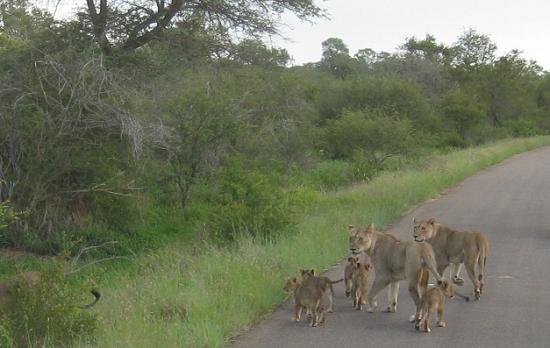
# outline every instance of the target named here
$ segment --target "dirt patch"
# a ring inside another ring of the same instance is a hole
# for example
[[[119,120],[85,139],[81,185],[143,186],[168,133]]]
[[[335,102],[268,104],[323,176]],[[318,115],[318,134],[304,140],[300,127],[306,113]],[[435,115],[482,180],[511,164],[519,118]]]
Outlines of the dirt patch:
[[[0,249],[0,259],[7,260],[13,260],[21,258],[28,258],[30,257],[43,259],[47,257],[38,254],[26,251],[21,250],[7,249]]]

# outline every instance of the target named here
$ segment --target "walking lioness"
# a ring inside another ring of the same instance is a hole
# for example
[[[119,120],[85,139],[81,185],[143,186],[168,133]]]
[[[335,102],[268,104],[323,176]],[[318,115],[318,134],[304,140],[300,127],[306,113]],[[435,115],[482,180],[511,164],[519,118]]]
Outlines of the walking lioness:
[[[435,218],[418,221],[414,218],[414,232],[413,236],[415,241],[426,241],[432,245],[434,251],[437,264],[438,272],[442,275],[451,263],[454,269],[453,280],[457,285],[462,285],[463,281],[459,276],[460,265],[464,263],[467,272],[474,286],[474,294],[476,299],[479,299],[483,291],[486,261],[488,250],[488,242],[485,236],[481,232],[456,231],[437,222]],[[478,274],[476,275],[476,263],[478,266]]]
[[[400,241],[392,235],[375,231],[372,223],[366,228],[355,227],[349,224],[349,249],[355,256],[363,252],[368,254],[374,267],[375,273],[374,282],[367,296],[368,312],[372,312],[377,306],[375,298],[381,290],[390,285],[388,312],[395,312],[397,308],[397,300],[400,280],[407,280],[409,292],[417,308],[419,309],[420,297],[426,291],[430,270],[438,280],[442,279],[436,269],[436,264],[432,248],[428,243],[421,243],[410,241]]]

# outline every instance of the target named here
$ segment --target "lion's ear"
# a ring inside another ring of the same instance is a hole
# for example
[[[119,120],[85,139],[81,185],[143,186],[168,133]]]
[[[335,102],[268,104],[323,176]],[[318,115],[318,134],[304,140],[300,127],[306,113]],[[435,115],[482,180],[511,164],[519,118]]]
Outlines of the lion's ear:
[[[353,233],[354,225],[349,224],[347,227],[348,229],[348,231],[350,234]]]
[[[310,270],[311,275],[315,275],[315,270],[313,269]]]
[[[370,224],[369,224],[366,230],[368,233],[372,233],[374,230],[374,224],[372,223]]]
[[[434,224],[436,223],[436,219],[433,217],[429,219],[428,222],[428,223],[433,225]]]
[[[440,287],[443,283],[443,280],[438,280],[437,283]]]

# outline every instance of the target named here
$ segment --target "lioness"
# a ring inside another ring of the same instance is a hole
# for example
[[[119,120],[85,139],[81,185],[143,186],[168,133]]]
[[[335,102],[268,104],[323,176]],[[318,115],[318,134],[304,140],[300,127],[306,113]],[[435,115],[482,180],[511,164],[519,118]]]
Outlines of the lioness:
[[[457,293],[451,283],[446,279],[438,281],[437,287],[431,288],[426,291],[421,300],[419,317],[416,320],[415,327],[418,331],[422,325],[424,332],[430,332],[430,317],[433,312],[437,310],[437,325],[440,327],[446,327],[446,323],[444,319],[445,303],[445,297],[453,298],[456,295],[463,297],[466,301],[470,301],[468,297]]]
[[[456,231],[437,222],[435,218],[430,219],[418,221],[414,218],[414,232],[413,236],[415,241],[426,241],[432,245],[434,251],[439,274],[443,274],[448,266],[452,264],[454,269],[453,280],[457,285],[462,285],[464,281],[459,276],[460,266],[463,262],[474,287],[474,294],[476,299],[479,299],[483,291],[486,261],[488,250],[488,242],[485,236],[481,232]],[[478,274],[476,277],[476,263],[478,266]]]
[[[293,291],[295,303],[295,313],[291,320],[298,322],[300,321],[302,310],[305,308],[307,312],[311,313],[312,318],[311,322],[311,326],[314,327],[325,321],[325,313],[323,303],[323,291],[316,286],[303,284],[295,277],[289,277],[283,289],[285,291]]]
[[[430,270],[438,280],[442,279],[437,271],[433,250],[429,244],[410,241],[400,241],[394,236],[376,231],[371,223],[366,229],[349,225],[349,249],[355,255],[365,252],[369,255],[375,271],[375,280],[367,297],[368,307],[368,312],[373,312],[377,305],[375,298],[381,290],[390,284],[390,290],[388,296],[390,302],[386,312],[396,312],[397,306],[397,300],[400,280],[407,280],[409,292],[417,308],[420,302],[420,297],[427,287]]]
[[[18,288],[25,287],[27,288],[35,286],[40,282],[41,278],[40,272],[32,271],[27,272],[23,272],[16,276],[15,276],[8,280],[0,283],[0,306],[8,304],[14,300],[14,293]],[[86,309],[91,307],[95,305],[99,300],[101,296],[100,292],[96,289],[92,289],[91,292],[94,295],[95,299],[93,302],[84,305],[80,305],[79,308]]]
[[[330,289],[329,298],[329,307],[328,312],[333,312],[334,308],[334,291],[332,285],[343,281],[344,278],[334,281],[327,277],[321,276],[315,276],[315,272],[313,269],[307,270],[302,269],[300,272],[302,276],[303,284],[304,286],[311,285],[315,286],[322,290],[324,294]]]
[[[351,292],[353,299],[353,308],[356,308],[358,310],[362,310],[362,306],[367,303],[366,302],[368,291],[368,275],[372,265],[368,264],[356,263],[353,271],[352,282],[353,283]]]
[[[348,262],[345,267],[344,272],[344,277],[345,289],[346,297],[349,297],[351,294],[353,282],[352,281],[353,273],[360,258],[356,257],[348,257],[347,262],[348,260]]]

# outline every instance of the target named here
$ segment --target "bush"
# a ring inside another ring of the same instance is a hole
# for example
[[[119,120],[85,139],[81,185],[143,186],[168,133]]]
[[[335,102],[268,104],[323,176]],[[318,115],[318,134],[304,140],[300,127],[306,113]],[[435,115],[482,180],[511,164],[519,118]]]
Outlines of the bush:
[[[478,139],[485,140],[485,131],[487,126],[486,115],[484,108],[479,102],[459,88],[455,88],[444,96],[441,104],[444,117],[451,129],[457,133],[464,140],[468,143],[473,144],[480,142]]]
[[[412,144],[412,127],[410,121],[406,119],[400,119],[385,110],[377,109],[369,111],[357,112],[350,111],[346,112],[338,119],[330,121],[324,131],[324,139],[326,150],[336,158],[351,159],[359,150],[374,169],[378,169],[387,158],[408,152]]]
[[[6,202],[0,202],[0,231],[6,228],[11,223],[15,221],[19,218],[20,214],[16,213],[10,206],[8,201],[4,201]]]
[[[87,301],[76,295],[76,291],[65,281],[61,266],[59,266],[42,273],[42,277],[39,283],[31,287],[22,287],[16,290],[13,295],[13,300],[4,307],[4,318],[0,325],[0,344],[4,347],[12,346],[21,347],[33,346],[58,347],[71,347],[77,342],[91,343],[98,324],[97,316],[93,312],[77,307],[83,301]],[[89,288],[85,292],[89,295]]]
[[[305,175],[305,182],[309,182],[311,186],[318,190],[323,191],[332,190],[350,183],[354,180],[350,174],[351,166],[350,162],[338,160],[330,160],[328,161],[323,161],[317,164],[315,168]]]
[[[512,136],[517,137],[528,137],[542,134],[542,130],[538,127],[536,121],[531,119],[521,118],[522,119],[509,120],[505,122],[503,126],[511,131]]]
[[[268,238],[274,238],[284,230],[293,224],[292,211],[295,201],[292,192],[286,191],[282,188],[282,178],[275,172],[262,171],[258,169],[249,169],[244,160],[232,160],[216,174],[216,191],[210,195],[207,222],[209,229],[216,240],[233,240],[242,235],[257,236]]]

